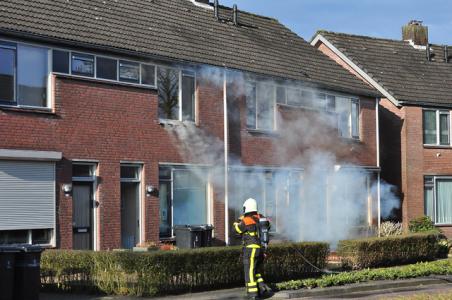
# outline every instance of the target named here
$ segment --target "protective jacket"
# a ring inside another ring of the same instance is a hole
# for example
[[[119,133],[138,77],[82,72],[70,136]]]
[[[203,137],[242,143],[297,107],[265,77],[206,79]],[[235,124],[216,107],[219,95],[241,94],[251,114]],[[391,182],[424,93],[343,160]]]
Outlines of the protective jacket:
[[[257,213],[251,215],[247,215],[241,218],[238,222],[234,223],[234,227],[237,233],[238,233],[242,236],[243,246],[250,248],[258,248],[262,247],[259,234],[259,229],[258,225],[261,215]]]

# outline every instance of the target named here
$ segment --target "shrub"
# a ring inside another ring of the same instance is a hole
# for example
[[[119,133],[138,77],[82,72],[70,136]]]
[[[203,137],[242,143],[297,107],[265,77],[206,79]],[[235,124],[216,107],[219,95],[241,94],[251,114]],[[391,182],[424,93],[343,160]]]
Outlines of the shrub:
[[[382,223],[381,224],[379,233],[381,237],[394,236],[402,235],[404,231],[403,228],[402,224],[398,222],[399,223],[389,222],[391,221],[387,221]]]
[[[361,270],[331,275],[325,275],[320,278],[315,279],[293,280],[276,284],[277,290],[285,290],[322,287],[335,286],[354,283],[365,282],[375,280],[390,280],[403,279],[436,275],[452,275],[452,260],[439,260],[439,261],[419,263],[411,265],[387,268]]]
[[[439,233],[440,231],[434,224],[430,217],[426,216],[422,216],[412,220],[409,223],[409,231],[413,233],[424,232],[437,232]]]
[[[338,245],[338,255],[342,257],[342,263],[345,268],[354,269],[358,269],[374,267],[390,266],[403,264],[414,263],[420,261],[429,261],[435,259],[438,255],[439,247],[438,242],[442,236],[436,233],[419,233],[407,235],[378,238],[368,238],[364,239],[340,241]]]
[[[101,252],[56,250],[43,252],[41,264],[41,277],[44,290],[98,292],[108,294],[146,296],[230,287],[243,285],[243,268],[241,258],[241,247],[221,247],[190,250],[164,251],[155,251],[147,253],[131,252]],[[320,268],[324,268],[329,250],[328,244],[323,243],[273,244],[269,249],[265,265],[264,276],[268,282],[274,282],[307,276],[317,272],[314,268],[307,264],[296,251],[299,251],[311,262]]]

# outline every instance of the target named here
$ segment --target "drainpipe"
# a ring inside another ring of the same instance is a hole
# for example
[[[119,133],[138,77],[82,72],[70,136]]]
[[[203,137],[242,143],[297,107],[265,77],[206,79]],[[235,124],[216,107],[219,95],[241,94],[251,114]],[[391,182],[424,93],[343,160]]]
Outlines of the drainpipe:
[[[380,168],[380,141],[379,120],[379,106],[380,98],[376,98],[376,139],[377,161],[377,167]],[[380,235],[381,217],[381,168],[378,172],[377,185],[377,191],[378,211],[378,235]]]
[[[228,120],[227,97],[227,69],[224,67],[223,97],[224,113],[224,181],[225,179],[224,186],[224,194],[225,216],[225,239],[226,245],[229,245],[229,217],[228,184],[228,165],[229,149]]]

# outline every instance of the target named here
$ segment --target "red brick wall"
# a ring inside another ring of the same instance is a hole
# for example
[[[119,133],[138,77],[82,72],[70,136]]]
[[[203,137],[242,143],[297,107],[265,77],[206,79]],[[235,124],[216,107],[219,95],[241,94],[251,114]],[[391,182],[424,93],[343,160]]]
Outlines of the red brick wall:
[[[158,172],[159,163],[205,163],[204,158],[194,153],[193,157],[180,154],[178,140],[171,136],[171,126],[163,127],[158,120],[158,102],[156,91],[138,88],[58,76],[55,80],[55,107],[53,113],[39,113],[8,109],[0,109],[0,148],[62,151],[64,160],[57,163],[57,246],[69,250],[72,246],[72,198],[61,193],[61,185],[72,181],[71,159],[98,160],[98,174],[100,178],[96,193],[100,205],[98,209],[98,241],[101,249],[110,249],[119,248],[121,244],[120,189],[120,161],[138,161],[144,163],[143,186],[150,184],[158,187],[159,181]],[[230,103],[230,141],[231,153],[247,164],[252,165],[256,164],[273,166],[283,164],[273,149],[278,142],[278,135],[260,135],[248,132],[245,128],[245,99],[242,97]],[[197,123],[206,136],[212,136],[221,144],[224,139],[223,116],[223,91],[221,86],[201,77],[198,81],[197,93],[198,99],[198,114]],[[374,100],[362,98],[360,116],[362,141],[358,142],[348,142],[340,141],[342,154],[353,162],[367,166],[376,164],[375,129],[375,109]],[[159,225],[159,198],[154,196],[143,196],[145,240],[150,241],[158,241]],[[221,187],[213,187],[213,214],[216,237],[224,241],[224,192]],[[192,147],[191,141],[187,140],[184,147]],[[236,116],[233,107],[236,103],[239,108]],[[222,165],[222,155],[216,163]]]

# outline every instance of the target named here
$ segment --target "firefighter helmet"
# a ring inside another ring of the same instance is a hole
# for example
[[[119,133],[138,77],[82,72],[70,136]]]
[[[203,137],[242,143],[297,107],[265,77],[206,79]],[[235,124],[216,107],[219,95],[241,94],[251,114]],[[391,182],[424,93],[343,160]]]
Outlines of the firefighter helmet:
[[[253,212],[257,212],[258,210],[257,204],[256,200],[252,198],[249,198],[244,202],[243,207],[243,211],[245,214]]]

